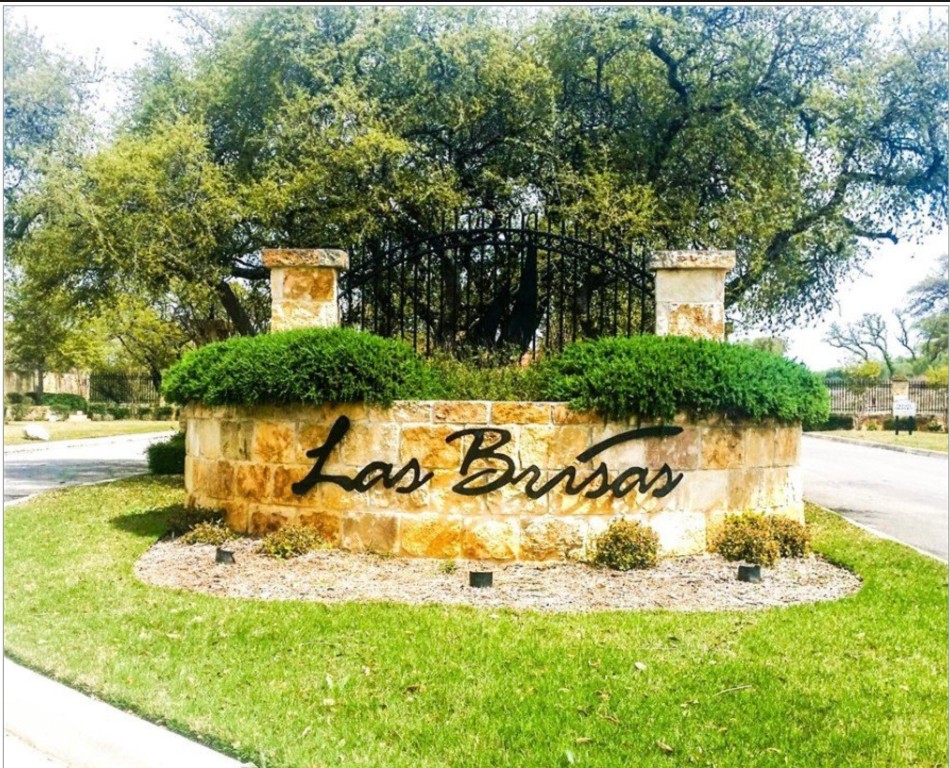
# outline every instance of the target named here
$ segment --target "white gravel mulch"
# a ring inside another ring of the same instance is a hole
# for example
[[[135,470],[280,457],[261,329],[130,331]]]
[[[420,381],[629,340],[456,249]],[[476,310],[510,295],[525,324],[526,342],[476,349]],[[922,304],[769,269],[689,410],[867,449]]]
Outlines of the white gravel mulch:
[[[177,541],[159,541],[135,565],[136,576],[147,584],[220,596],[266,600],[293,600],[332,603],[378,601],[414,604],[445,604],[555,612],[663,609],[682,611],[747,610],[833,600],[855,593],[861,586],[859,577],[816,556],[782,560],[773,568],[762,569],[762,584],[750,584],[736,580],[737,565],[711,554],[661,560],[655,568],[621,573],[577,563],[553,562],[490,563],[458,560],[455,573],[443,573],[444,560],[385,557],[326,549],[288,560],[279,560],[255,553],[258,542],[250,538],[228,543],[227,548],[234,551],[235,564],[216,564],[213,545],[187,545]],[[493,570],[494,586],[478,590],[468,586],[469,570]]]

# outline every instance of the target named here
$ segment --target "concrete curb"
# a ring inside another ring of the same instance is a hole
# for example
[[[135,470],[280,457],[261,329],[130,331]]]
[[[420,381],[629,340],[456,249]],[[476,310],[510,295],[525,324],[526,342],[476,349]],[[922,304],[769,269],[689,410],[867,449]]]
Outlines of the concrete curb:
[[[166,768],[170,766],[201,766],[205,768],[240,768],[246,765],[179,735],[42,676],[3,657],[5,730],[27,744],[73,768]]]
[[[34,443],[16,444],[4,447],[3,455],[34,452],[58,448],[93,447],[132,441],[145,438],[155,439],[166,438],[177,433],[173,429],[159,432],[136,433],[103,437],[56,441],[49,441]]]
[[[876,448],[936,458],[948,459],[949,454],[940,451],[891,445],[867,441],[858,440],[812,432],[805,432],[802,437],[811,438],[815,438],[823,440],[867,447]]]

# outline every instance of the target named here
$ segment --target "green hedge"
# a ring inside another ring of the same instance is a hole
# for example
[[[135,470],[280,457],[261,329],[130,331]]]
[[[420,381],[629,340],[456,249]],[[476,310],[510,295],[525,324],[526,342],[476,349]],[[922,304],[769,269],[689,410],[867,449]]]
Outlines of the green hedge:
[[[475,369],[455,362],[422,360],[406,344],[347,329],[309,329],[233,339],[194,350],[165,374],[164,389],[167,399],[182,404],[193,401],[210,405],[345,402],[363,401],[386,405],[397,399],[461,399],[560,400],[579,410],[594,410],[609,418],[637,417],[670,419],[681,411],[696,417],[718,412],[733,418],[774,418],[788,422],[821,423],[828,418],[829,396],[821,381],[804,367],[770,353],[748,347],[676,337],[611,338],[571,345],[561,354],[531,368]]]
[[[631,338],[608,338],[570,345],[560,355],[544,363],[544,395],[546,399],[568,401],[573,408],[596,411],[612,419],[634,415],[670,419],[680,411],[696,417],[718,412],[732,418],[775,418],[782,421],[820,424],[828,418],[830,398],[821,380],[804,367],[771,353],[744,346],[678,337],[639,336]]]
[[[302,329],[251,337],[239,337],[207,345],[187,354],[164,375],[163,386],[167,400],[180,403],[198,401],[209,405],[350,402],[362,401],[386,405],[397,399],[432,399],[445,395],[437,372],[402,342],[347,329]]]

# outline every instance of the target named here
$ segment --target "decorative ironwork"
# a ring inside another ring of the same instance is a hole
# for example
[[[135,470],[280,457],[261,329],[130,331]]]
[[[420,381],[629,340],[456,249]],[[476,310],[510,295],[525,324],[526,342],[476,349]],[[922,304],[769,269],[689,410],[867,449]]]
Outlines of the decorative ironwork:
[[[93,372],[89,378],[89,402],[104,402],[144,404],[159,404],[161,394],[150,375],[144,374],[133,374]]]
[[[423,355],[437,352],[507,359],[544,350],[557,351],[573,340],[614,335],[633,335],[652,331],[654,321],[653,276],[646,270],[646,250],[614,246],[572,227],[551,225],[535,216],[501,219],[497,217],[457,215],[451,224],[444,222],[437,234],[367,241],[350,247],[351,268],[340,277],[340,308],[342,324],[405,340]]]

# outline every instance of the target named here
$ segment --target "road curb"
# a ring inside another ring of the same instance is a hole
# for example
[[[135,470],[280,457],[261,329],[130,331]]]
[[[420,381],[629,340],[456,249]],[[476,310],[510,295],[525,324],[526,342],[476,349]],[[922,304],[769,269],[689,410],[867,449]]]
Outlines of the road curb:
[[[815,438],[828,441],[860,446],[875,448],[936,458],[948,459],[948,453],[918,448],[905,447],[852,439],[813,432],[805,432],[802,437],[811,438]]]
[[[149,438],[153,439],[166,438],[177,433],[173,430],[166,430],[158,432],[148,432],[92,438],[83,438],[71,440],[55,441],[45,441],[38,443],[29,443],[4,446],[3,452],[5,456],[10,454],[27,453],[62,448],[85,447],[93,447],[134,441],[138,439]]]
[[[41,675],[4,657],[3,662],[4,694],[4,729],[23,742],[65,763],[72,768],[164,768],[169,765],[198,766],[205,768],[240,768],[247,765],[182,736]]]

